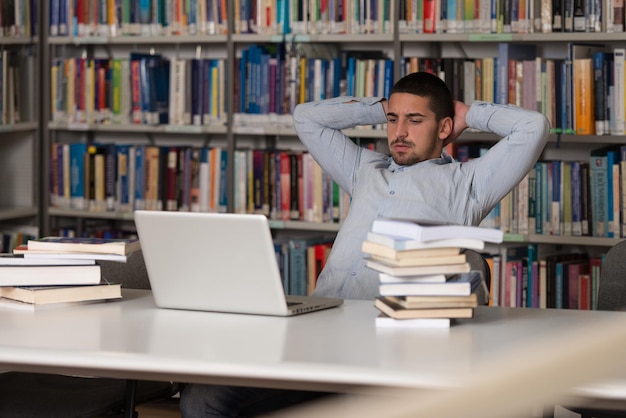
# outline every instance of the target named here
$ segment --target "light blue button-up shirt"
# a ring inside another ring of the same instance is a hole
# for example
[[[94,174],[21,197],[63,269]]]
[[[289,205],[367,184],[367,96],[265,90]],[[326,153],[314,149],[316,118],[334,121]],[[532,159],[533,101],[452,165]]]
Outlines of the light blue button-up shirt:
[[[366,267],[361,247],[374,219],[382,217],[412,218],[472,225],[477,225],[504,196],[522,180],[540,156],[549,136],[549,122],[539,113],[512,106],[478,102],[472,104],[466,116],[467,126],[503,137],[483,156],[464,163],[457,162],[447,155],[408,166],[399,166],[390,156],[355,145],[341,130],[361,125],[384,124],[386,119],[380,97],[368,98],[340,97],[322,101],[299,104],[294,111],[294,123],[300,139],[323,169],[352,197],[349,212],[338,233],[325,267],[318,279],[315,295],[359,299],[374,299],[378,294],[378,272]]]

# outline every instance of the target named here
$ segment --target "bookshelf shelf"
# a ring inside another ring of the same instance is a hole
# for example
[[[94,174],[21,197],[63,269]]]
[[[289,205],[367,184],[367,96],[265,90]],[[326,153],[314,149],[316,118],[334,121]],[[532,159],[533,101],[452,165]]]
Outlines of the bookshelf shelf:
[[[38,208],[33,206],[34,207],[0,207],[0,221],[13,220],[24,218],[35,217],[38,213]]]
[[[52,216],[65,217],[72,218],[95,219],[120,220],[134,220],[133,212],[105,211],[86,211],[69,209],[55,208],[50,208],[48,213]]]
[[[9,124],[3,124],[5,125],[0,124],[0,133],[17,132],[21,132],[32,131],[38,129],[38,125],[37,122],[21,122],[23,123]]]
[[[75,37],[71,36],[63,37],[58,36],[49,38],[49,45],[87,45],[85,46],[94,45],[166,45],[171,44],[175,45],[180,44],[221,44],[225,43],[227,39],[227,35],[174,35],[170,36],[159,35],[155,36],[113,36],[109,37],[99,36],[93,36]]]
[[[504,243],[525,243],[548,244],[560,245],[577,246],[610,247],[623,240],[622,238],[607,238],[583,236],[565,236],[529,234],[504,234]]]
[[[352,35],[348,34],[309,34],[305,35],[299,34],[274,35],[250,34],[232,34],[232,40],[236,43],[276,43],[281,42],[312,43],[357,43],[361,44],[368,43],[391,43],[394,39],[392,34],[356,34]]]
[[[70,123],[65,123],[49,122],[48,128],[55,131],[114,132],[141,133],[169,133],[174,134],[178,133],[183,134],[227,134],[227,129],[224,125],[206,126],[182,125],[157,125],[153,126],[141,124],[92,124]]]
[[[405,42],[443,43],[456,42],[496,43],[505,42],[533,42],[548,43],[571,42],[611,42],[624,41],[624,33],[590,32],[555,32],[551,33],[504,33],[500,34],[482,33],[468,33],[450,34],[446,33],[436,34],[411,34],[405,33],[399,35],[399,42]]]
[[[38,41],[38,37],[22,37],[16,36],[14,37],[0,37],[0,45],[8,45],[27,46],[36,45]]]

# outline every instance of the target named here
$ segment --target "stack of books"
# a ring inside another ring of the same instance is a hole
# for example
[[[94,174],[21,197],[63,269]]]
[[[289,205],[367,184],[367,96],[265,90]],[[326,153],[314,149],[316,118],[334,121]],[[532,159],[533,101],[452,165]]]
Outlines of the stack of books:
[[[29,241],[24,245],[18,246],[12,254],[0,254],[0,307],[33,310],[39,308],[108,300],[121,298],[121,285],[117,283],[109,283],[102,276],[99,260],[110,260],[124,263],[130,254],[140,248],[139,239],[113,239],[62,237],[47,237]]]
[[[479,251],[484,250],[485,242],[502,243],[503,231],[462,225],[434,224],[411,220],[395,219],[378,219],[373,222],[372,227],[362,245],[362,250],[366,256],[366,265],[379,272],[379,295],[375,302],[376,308],[381,312],[376,321],[378,326],[407,327],[424,327],[449,328],[455,318],[472,318],[474,309],[478,304],[477,295],[473,291],[482,281],[480,274],[472,271],[463,251],[469,249]]]

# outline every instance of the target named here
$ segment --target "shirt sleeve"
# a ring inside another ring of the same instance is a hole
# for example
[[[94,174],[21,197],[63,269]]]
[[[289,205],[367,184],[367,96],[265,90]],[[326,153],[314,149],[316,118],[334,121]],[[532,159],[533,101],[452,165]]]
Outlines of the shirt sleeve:
[[[475,102],[471,106],[466,118],[469,127],[477,129],[481,131],[494,133],[502,138],[483,157],[468,162],[468,168],[472,168],[473,184],[473,189],[479,199],[483,202],[488,202],[491,207],[498,202],[525,177],[541,155],[549,137],[550,127],[548,120],[541,113],[510,105],[504,105],[481,102]]]
[[[342,189],[351,194],[353,182],[353,175],[359,164],[363,149],[354,143],[342,130],[362,125],[370,125],[387,123],[380,97],[359,98],[344,96],[321,101],[304,103],[297,106],[294,111],[294,126],[300,139],[317,162],[339,185]]]

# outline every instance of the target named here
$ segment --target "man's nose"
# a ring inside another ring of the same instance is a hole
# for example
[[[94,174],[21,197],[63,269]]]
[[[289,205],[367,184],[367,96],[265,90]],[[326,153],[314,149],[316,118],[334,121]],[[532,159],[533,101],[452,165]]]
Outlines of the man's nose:
[[[395,135],[396,139],[406,138],[408,135],[407,126],[406,122],[397,121],[399,122],[396,125]]]

